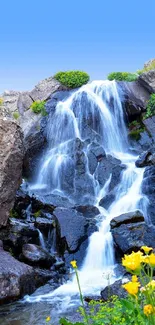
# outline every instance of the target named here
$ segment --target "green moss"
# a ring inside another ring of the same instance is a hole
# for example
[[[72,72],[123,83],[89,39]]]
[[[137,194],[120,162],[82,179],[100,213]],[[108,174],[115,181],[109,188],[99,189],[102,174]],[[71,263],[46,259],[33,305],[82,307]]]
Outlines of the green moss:
[[[129,125],[130,130],[131,129],[135,127],[140,126],[140,122],[139,122],[136,120],[132,121]]]
[[[20,115],[18,112],[14,112],[13,115],[14,119],[18,120],[17,119],[21,116]]]
[[[130,130],[129,137],[137,141],[141,138],[141,133],[144,132],[145,129],[143,128],[138,128],[140,129],[135,129],[131,131]]]
[[[54,78],[60,82],[60,83],[69,88],[71,88],[71,89],[80,87],[85,84],[88,83],[89,79],[89,75],[85,72],[76,70],[73,71],[59,72],[55,74]]]
[[[0,98],[0,106],[4,105],[3,104],[3,98]]]
[[[43,115],[41,116],[46,116],[47,114],[45,107],[45,101],[41,101],[40,100],[33,102],[31,106],[30,107],[35,114],[37,114],[41,113]]]
[[[129,82],[136,81],[138,77],[137,74],[133,73],[123,72],[113,72],[108,75],[108,80],[109,80],[113,81],[111,80],[123,81],[127,81]]]
[[[33,214],[35,218],[42,216],[41,215],[41,210],[39,210]]]
[[[17,212],[13,209],[11,209],[10,212],[10,217],[13,218],[19,218],[19,216]]]

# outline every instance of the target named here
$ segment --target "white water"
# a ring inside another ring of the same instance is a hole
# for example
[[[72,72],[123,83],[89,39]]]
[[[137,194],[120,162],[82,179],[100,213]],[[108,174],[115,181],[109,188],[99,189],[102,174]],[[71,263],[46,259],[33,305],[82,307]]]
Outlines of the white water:
[[[46,246],[44,238],[42,232],[38,229],[37,228],[39,236],[40,246],[45,250],[46,250]]]
[[[113,244],[113,240],[110,230],[110,223],[111,219],[123,213],[140,209],[144,214],[147,219],[147,200],[141,191],[144,169],[139,169],[135,167],[135,162],[137,158],[129,153],[129,147],[121,102],[117,88],[116,83],[107,81],[96,81],[83,87],[72,95],[64,102],[59,102],[51,122],[49,118],[48,131],[49,149],[42,163],[40,172],[38,176],[36,184],[31,188],[43,189],[48,192],[57,190],[61,193],[65,192],[63,188],[63,176],[68,168],[74,163],[70,146],[70,141],[76,138],[83,140],[87,138],[87,132],[83,132],[85,120],[91,119],[91,129],[100,135],[103,147],[106,153],[118,158],[126,165],[126,169],[123,171],[120,183],[115,189],[116,196],[115,200],[111,205],[107,211],[99,206],[99,200],[108,193],[111,176],[102,189],[101,188],[95,174],[91,176],[87,165],[87,173],[93,181],[95,194],[94,203],[99,209],[101,214],[99,217],[99,231],[92,234],[90,238],[86,256],[79,274],[82,290],[84,294],[99,294],[101,290],[108,284],[109,274],[111,283],[116,280],[114,272],[115,264]],[[52,293],[35,297],[28,297],[27,301],[35,301],[46,300],[51,301],[52,297],[56,299],[60,298],[63,302],[70,303],[73,297],[79,290],[74,276],[73,280],[60,287]],[[87,106],[85,104],[83,95],[87,97]],[[85,150],[85,155],[87,154],[87,150]]]

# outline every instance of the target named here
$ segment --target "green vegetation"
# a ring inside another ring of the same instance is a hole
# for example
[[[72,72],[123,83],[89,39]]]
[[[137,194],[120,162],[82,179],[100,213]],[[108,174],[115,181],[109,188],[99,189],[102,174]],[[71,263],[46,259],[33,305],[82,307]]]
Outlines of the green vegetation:
[[[113,81],[111,80],[123,81],[127,81],[129,82],[136,81],[138,77],[138,75],[134,73],[124,72],[113,72],[108,75],[108,80]]]
[[[73,71],[59,72],[55,74],[54,78],[60,82],[60,83],[69,88],[71,88],[71,89],[80,87],[85,84],[88,83],[89,79],[90,79],[88,74],[85,72],[80,71],[76,70]]]
[[[34,214],[33,214],[35,218],[40,217],[41,213],[41,210],[36,211]]]
[[[144,119],[148,118],[154,115],[155,115],[155,94],[152,94],[150,97],[150,98],[147,104],[146,110],[146,114],[144,115]]]
[[[139,122],[136,120],[132,121],[129,125],[129,128],[132,129],[135,127],[136,127],[140,126],[140,122]]]
[[[18,120],[17,119],[21,116],[20,115],[18,112],[14,112],[13,115],[14,119]]]
[[[138,128],[140,129],[135,129],[131,131],[130,130],[129,137],[137,141],[141,138],[141,133],[144,132],[145,129],[143,128]]]
[[[19,216],[17,212],[13,209],[11,209],[10,212],[10,217],[13,218],[19,218]]]
[[[151,70],[155,70],[155,59],[151,61],[150,62],[150,63],[146,64],[148,65],[145,65],[143,69],[139,70],[137,70],[137,73],[140,75],[143,73],[147,72]]]
[[[30,107],[35,114],[37,114],[41,113],[43,115],[41,116],[46,116],[47,114],[46,110],[45,109],[45,101],[41,101],[39,100],[34,102],[33,102],[31,106]]]
[[[124,289],[126,292],[126,298],[121,298],[114,296],[109,298],[108,302],[96,301],[98,302],[92,301],[89,304],[89,308],[85,309],[84,300],[80,285],[76,261],[72,261],[71,264],[75,272],[76,277],[79,290],[79,293],[81,302],[81,306],[79,310],[82,316],[83,320],[80,322],[73,323],[64,318],[59,321],[61,325],[123,325],[155,325],[155,281],[153,277],[154,272],[155,268],[155,255],[152,247],[142,246],[138,252],[133,252],[129,255],[125,255],[122,260],[122,264],[125,268],[127,272],[131,274],[132,276],[131,280],[122,285],[122,290]],[[51,317],[49,316],[45,319],[48,324],[51,320]]]
[[[3,98],[0,98],[0,106],[2,106],[3,102]]]

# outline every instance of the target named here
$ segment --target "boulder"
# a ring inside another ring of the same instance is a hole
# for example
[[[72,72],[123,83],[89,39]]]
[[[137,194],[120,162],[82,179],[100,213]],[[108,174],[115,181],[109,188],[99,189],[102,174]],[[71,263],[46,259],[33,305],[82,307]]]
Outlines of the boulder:
[[[126,290],[122,288],[122,284],[125,283],[121,280],[118,280],[116,281],[112,284],[104,288],[101,292],[101,297],[103,301],[108,301],[110,297],[114,296],[118,296],[120,298],[126,298],[127,296],[127,292]],[[126,282],[128,282],[127,280]]]
[[[148,165],[148,160],[151,154],[151,152],[150,151],[146,151],[142,153],[139,157],[135,163],[136,166],[139,167],[143,167]]]
[[[142,86],[138,81],[134,81],[136,82],[117,82],[119,87],[121,88],[122,96],[122,100],[124,105],[124,109],[127,116],[129,120],[133,120],[138,116],[140,116],[143,111],[145,111],[148,99],[149,99],[150,95],[149,91]]]
[[[18,101],[19,96],[21,92],[17,91],[10,90],[12,91],[5,91],[1,96],[3,99],[3,105],[8,113],[8,114],[12,116],[13,113],[17,111],[18,111],[17,103]]]
[[[116,250],[118,249],[122,252],[122,256],[124,254],[131,253],[132,251],[136,251],[140,249],[142,245],[143,246],[150,246],[154,248],[155,248],[155,234],[154,227],[146,225],[146,223],[144,222],[138,222],[134,223],[122,224],[118,227],[114,227],[116,228],[111,229],[114,240],[114,242],[116,245]]]
[[[142,189],[143,195],[144,193],[147,197],[147,212],[151,222],[155,225],[155,211],[154,207],[155,201],[155,166],[148,166],[150,167],[146,167],[145,170],[143,178]]]
[[[64,90],[68,89],[66,87],[62,85],[62,84],[52,77],[49,77],[39,82],[35,87],[29,94],[31,98],[35,101],[39,100],[44,101],[49,99],[52,93],[56,92],[57,91]]]
[[[111,229],[118,227],[122,224],[128,224],[133,223],[142,222],[144,221],[144,217],[142,213],[138,210],[137,210],[133,212],[129,212],[118,216],[112,219],[110,223]]]
[[[25,261],[31,265],[36,265],[40,266],[44,268],[48,268],[52,266],[55,262],[55,257],[50,254],[42,248],[41,247],[34,244],[24,244],[22,248],[22,257]]]
[[[152,117],[145,119],[143,122],[145,126],[153,141],[155,144],[155,116],[152,116]]]
[[[23,115],[25,111],[27,111],[30,107],[32,105],[33,101],[29,93],[30,92],[22,92],[21,94],[20,92],[17,102],[17,107],[20,114]]]
[[[22,175],[23,153],[24,155],[23,148],[23,140],[22,133],[20,127],[16,123],[11,120],[7,120],[6,118],[0,118],[0,226],[6,225],[9,215],[9,213],[13,206],[16,192],[21,182]]]
[[[103,208],[107,210],[114,201],[116,196],[116,193],[114,191],[110,191],[109,193],[104,196],[106,197],[104,197],[100,200],[99,205],[103,207]]]
[[[49,230],[56,226],[56,222],[54,217],[53,215],[53,220],[43,217],[37,217],[35,223],[36,228],[40,229],[41,230],[47,230],[45,229]]]
[[[155,91],[155,70],[150,70],[150,71],[143,73],[140,75],[138,80],[140,84],[146,88],[150,93],[154,93]]]
[[[61,208],[56,208],[53,213],[56,218],[58,221],[60,228],[60,232],[61,242],[63,243],[63,247],[64,251],[67,249],[69,253],[73,253],[77,251],[83,242],[97,229],[95,225],[95,221],[89,222],[85,218],[82,213],[80,213],[73,209]]]
[[[5,252],[0,246],[0,304],[6,303],[11,301],[16,300],[27,294],[31,294],[35,289],[34,278],[34,271],[32,267],[18,261],[7,252]]]

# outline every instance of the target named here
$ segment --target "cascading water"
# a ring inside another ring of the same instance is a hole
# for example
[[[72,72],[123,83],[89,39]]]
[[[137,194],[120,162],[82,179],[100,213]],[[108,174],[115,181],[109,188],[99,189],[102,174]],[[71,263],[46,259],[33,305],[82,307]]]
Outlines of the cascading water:
[[[147,205],[147,200],[141,191],[144,169],[139,169],[135,167],[136,156],[130,154],[124,117],[120,96],[115,82],[105,81],[95,81],[74,92],[67,100],[58,103],[54,114],[49,119],[47,129],[49,147],[46,154],[41,163],[40,171],[35,184],[30,186],[30,191],[38,191],[38,193],[53,193],[57,192],[70,197],[76,204],[76,170],[74,149],[75,150],[75,140],[78,138],[84,145],[83,151],[85,162],[85,173],[89,179],[92,188],[93,198],[91,202],[99,208],[100,212],[98,227],[98,231],[92,234],[90,238],[86,256],[79,274],[81,284],[83,293],[88,294],[96,294],[107,285],[107,274],[111,273],[114,269],[115,263],[112,236],[110,230],[110,222],[112,218],[126,212],[141,209],[147,219],[146,209]],[[120,160],[125,167],[122,173],[120,182],[115,188],[116,197],[114,201],[107,210],[99,206],[100,199],[108,193],[111,180],[111,174],[103,187],[99,181],[97,172],[90,173],[88,161],[88,153],[91,142],[86,140],[89,138],[92,142],[96,139],[104,148],[106,155],[110,155]],[[62,286],[52,293],[32,298],[27,298],[28,301],[37,301],[54,297],[64,295],[70,297],[78,292],[78,290],[75,278]],[[74,171],[73,180],[71,191],[65,186],[65,176],[69,169]],[[87,199],[90,194],[90,187],[86,196],[85,203],[88,204]],[[115,275],[112,275],[111,282],[116,279]],[[83,199],[83,192],[79,198]]]

